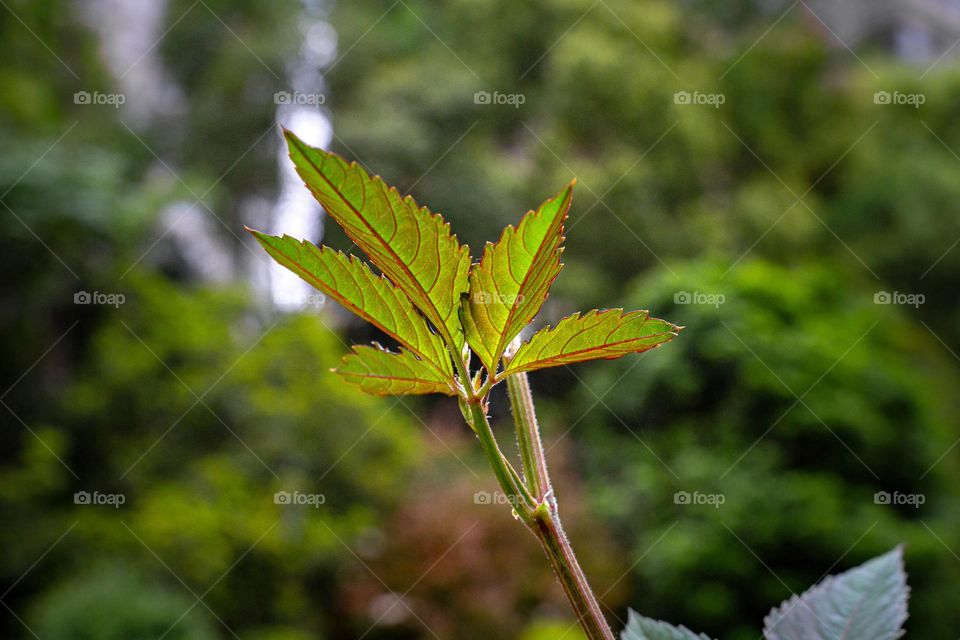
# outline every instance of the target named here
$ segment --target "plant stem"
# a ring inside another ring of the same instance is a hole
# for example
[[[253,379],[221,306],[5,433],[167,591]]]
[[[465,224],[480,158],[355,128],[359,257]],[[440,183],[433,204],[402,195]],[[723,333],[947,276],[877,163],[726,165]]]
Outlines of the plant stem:
[[[521,453],[526,484],[523,488],[533,494],[537,504],[535,509],[526,517],[521,516],[524,522],[537,538],[548,558],[588,639],[593,640],[615,640],[613,633],[605,619],[595,596],[578,561],[562,526],[551,484],[529,384],[525,374],[517,374],[507,378],[507,387],[515,422],[518,443]],[[504,458],[496,444],[485,411],[481,408],[471,414],[476,424],[475,428],[484,443],[484,433],[489,432],[489,438],[495,451],[488,451],[486,444],[484,449],[503,488],[506,483],[500,478],[501,474],[509,476],[510,472],[498,470],[502,463],[515,474],[511,465]]]
[[[466,394],[468,399],[474,399],[477,397],[474,391],[472,382],[467,365],[464,361],[464,357],[452,346],[448,345],[448,349],[454,363],[460,382],[460,384]],[[470,419],[464,411],[464,416],[469,423]]]
[[[604,617],[597,600],[576,557],[562,526],[557,511],[556,504],[551,495],[535,512],[533,522],[529,526],[540,542],[571,604],[586,635],[589,640],[614,640],[613,632]]]
[[[527,487],[537,500],[541,501],[552,489],[529,383],[526,373],[520,373],[507,377],[506,382],[516,429],[516,436],[521,456]]]
[[[479,399],[462,401],[461,407],[464,411],[464,416],[468,423],[478,436],[485,455],[492,468],[502,490],[519,516],[526,522],[530,522],[537,503],[520,480],[517,473],[506,459],[499,447],[487,417],[484,405]]]

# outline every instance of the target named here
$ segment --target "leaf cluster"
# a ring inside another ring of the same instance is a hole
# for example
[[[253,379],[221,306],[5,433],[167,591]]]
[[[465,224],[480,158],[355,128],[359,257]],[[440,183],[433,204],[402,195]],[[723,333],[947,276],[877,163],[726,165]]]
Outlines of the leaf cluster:
[[[539,313],[562,266],[564,229],[571,205],[574,182],[523,216],[516,227],[508,226],[496,243],[487,243],[479,262],[472,262],[468,246],[461,245],[445,220],[360,167],[324,150],[307,145],[290,131],[284,131],[290,156],[306,186],[347,235],[366,255],[370,262],[287,236],[274,236],[248,229],[277,262],[396,341],[400,349],[394,352],[378,344],[354,346],[336,372],[375,396],[440,393],[468,400],[484,399],[494,385],[513,374],[596,359],[611,359],[655,348],[673,339],[682,328],[648,315],[647,311],[597,310],[569,315],[517,345],[518,337]],[[474,353],[480,365],[475,371],[470,368]]]

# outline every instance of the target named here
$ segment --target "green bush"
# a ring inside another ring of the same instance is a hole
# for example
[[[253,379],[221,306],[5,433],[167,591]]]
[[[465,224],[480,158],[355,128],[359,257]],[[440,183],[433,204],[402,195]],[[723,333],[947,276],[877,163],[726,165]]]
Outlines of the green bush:
[[[215,630],[216,622],[201,605],[192,606],[195,600],[177,585],[166,587],[154,580],[131,572],[123,566],[99,565],[68,580],[47,592],[36,604],[31,625],[37,636],[51,640],[154,640],[160,636],[174,640],[215,640],[221,636]]]
[[[751,625],[779,600],[812,584],[839,558],[848,567],[904,542],[912,582],[911,631],[920,635],[956,625],[960,602],[949,587],[954,573],[940,562],[944,549],[931,530],[950,547],[960,544],[950,507],[960,488],[960,469],[954,459],[941,458],[955,441],[956,408],[946,399],[956,377],[935,338],[895,306],[875,305],[870,281],[844,279],[829,265],[788,268],[757,260],[746,261],[724,276],[727,264],[707,260],[673,265],[674,276],[641,278],[633,286],[629,305],[644,304],[688,327],[671,348],[585,372],[573,406],[592,407],[571,432],[587,468],[589,486],[599,497],[595,506],[629,542],[631,555],[643,558],[630,573],[636,598],[653,616],[667,620],[696,622],[705,633],[734,638],[756,636]],[[925,496],[920,507],[875,504],[875,492]],[[677,504],[676,492],[723,495],[723,504]],[[624,456],[630,463],[611,471],[609,460]]]

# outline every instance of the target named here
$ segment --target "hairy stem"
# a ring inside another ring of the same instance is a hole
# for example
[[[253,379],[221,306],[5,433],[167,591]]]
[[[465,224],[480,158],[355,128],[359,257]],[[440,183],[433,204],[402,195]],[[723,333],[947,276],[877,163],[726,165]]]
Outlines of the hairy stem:
[[[542,501],[552,488],[529,383],[526,373],[520,373],[507,377],[506,382],[516,429],[516,436],[521,456],[527,487],[538,501]]]
[[[529,526],[540,542],[551,564],[586,635],[589,640],[614,640],[614,635],[601,610],[598,602],[579,563],[562,527],[552,494],[535,512],[533,521]]]
[[[485,407],[479,399],[463,401],[461,405],[465,418],[480,440],[481,446],[503,492],[516,512],[526,523],[532,519],[532,512],[536,505],[535,501],[521,481],[516,471],[506,459],[499,447],[487,417]]]
[[[470,402],[464,404],[465,416],[479,437],[485,453],[503,490],[513,501],[515,511],[539,541],[551,564],[586,635],[589,640],[616,640],[604,616],[562,527],[555,498],[553,494],[529,385],[524,374],[509,377],[507,385],[516,425],[517,437],[523,460],[525,483],[519,480],[517,473],[503,455],[496,442],[482,403]],[[536,500],[534,509],[524,509],[523,499],[532,499]]]

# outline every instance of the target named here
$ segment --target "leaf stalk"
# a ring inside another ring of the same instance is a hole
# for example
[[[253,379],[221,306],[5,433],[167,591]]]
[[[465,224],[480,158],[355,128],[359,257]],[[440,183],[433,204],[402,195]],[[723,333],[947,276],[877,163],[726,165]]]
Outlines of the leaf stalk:
[[[465,418],[478,437],[485,455],[503,492],[519,517],[527,524],[532,520],[537,503],[522,482],[519,475],[503,454],[496,440],[486,412],[486,402],[478,398],[464,399],[461,403]]]
[[[516,437],[521,456],[527,488],[540,502],[552,491],[552,487],[528,379],[525,372],[507,377],[506,383],[516,430]]]

